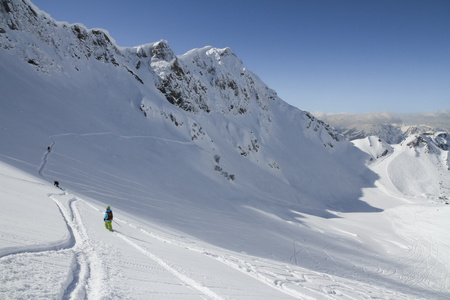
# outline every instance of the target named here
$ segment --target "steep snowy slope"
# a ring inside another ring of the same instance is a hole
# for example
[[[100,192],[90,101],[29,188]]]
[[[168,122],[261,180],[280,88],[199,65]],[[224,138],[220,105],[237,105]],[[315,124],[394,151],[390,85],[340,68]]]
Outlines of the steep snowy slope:
[[[149,152],[130,164],[129,168],[120,167],[121,176],[131,182],[139,181],[134,174],[139,174],[132,164],[139,164],[139,169],[148,170],[148,190],[154,190],[163,182],[183,182],[198,177],[179,173],[161,164],[161,158],[154,153],[180,153],[180,169],[200,174],[213,184],[238,195],[231,198],[249,198],[243,193],[278,194],[279,200],[301,206],[303,210],[325,215],[325,208],[339,209],[341,201],[357,201],[361,187],[373,185],[375,177],[363,164],[363,156],[353,147],[327,126],[308,114],[286,104],[253,74],[249,72],[229,49],[214,49],[209,47],[191,51],[178,59],[164,41],[135,48],[119,48],[103,30],[86,30],[82,25],[71,25],[56,22],[26,2],[13,1],[3,4],[2,45],[2,82],[5,87],[2,124],[6,130],[1,153],[37,165],[41,155],[36,145],[43,149],[54,142],[57,148],[65,146],[60,161],[55,162],[46,171],[66,184],[78,184],[72,174],[68,183],[62,169],[69,151],[74,155],[72,162],[90,164],[88,160],[98,159],[99,148],[108,151],[106,169],[113,168],[119,145],[127,144],[127,151],[144,148]],[[214,195],[202,195],[202,189],[191,189],[192,198],[212,198]],[[260,177],[257,185],[245,183],[245,178]],[[328,188],[324,189],[310,184],[318,179]],[[322,164],[341,172],[323,172]],[[112,135],[115,144],[104,146],[104,137],[109,140]],[[200,182],[185,182],[189,187],[201,185]],[[163,146],[155,143],[155,139],[166,140]],[[370,208],[359,202],[362,210]],[[44,117],[46,121],[36,126]],[[348,167],[347,159],[353,161]]]
[[[366,138],[354,140],[351,142],[357,147],[368,154],[369,154],[369,163],[377,159],[381,158],[390,154],[393,152],[393,147],[379,137],[377,136],[371,136]]]
[[[177,57],[164,40],[133,48],[120,48],[104,30],[58,22],[26,1],[0,1],[0,82],[1,86],[0,119],[0,159],[8,171],[12,166],[30,173],[34,180],[9,170],[4,177],[49,184],[58,179],[66,193],[42,192],[48,201],[60,202],[60,215],[54,210],[48,213],[53,225],[65,227],[65,237],[47,237],[35,244],[55,244],[70,250],[63,254],[66,273],[72,273],[89,283],[88,298],[96,298],[99,286],[110,278],[110,269],[103,274],[84,274],[83,255],[91,254],[91,262],[107,261],[107,250],[72,252],[75,230],[85,234],[84,240],[99,246],[105,238],[110,246],[122,239],[134,249],[133,259],[142,260],[142,254],[158,264],[143,265],[149,272],[170,264],[160,260],[145,245],[156,241],[127,231],[129,238],[104,235],[100,210],[106,205],[112,206],[123,224],[137,224],[147,232],[158,229],[160,233],[168,232],[178,237],[167,241],[176,242],[188,237],[190,242],[204,245],[205,253],[231,264],[225,257],[243,255],[236,268],[252,273],[265,282],[272,288],[286,287],[283,277],[287,276],[296,289],[312,288],[305,269],[291,270],[291,265],[307,268],[325,278],[330,274],[358,281],[365,287],[350,295],[362,297],[361,290],[370,290],[380,296],[409,294],[419,298],[447,296],[448,280],[443,274],[448,271],[448,258],[443,254],[447,240],[435,241],[439,250],[429,255],[434,267],[421,269],[415,246],[410,248],[411,264],[404,260],[405,249],[415,244],[404,231],[392,232],[395,223],[385,209],[403,205],[404,201],[374,188],[385,178],[383,172],[373,172],[365,165],[367,155],[348,142],[320,120],[285,103],[255,75],[248,71],[230,49],[200,48]],[[216,299],[232,297],[223,291],[211,293],[201,287],[217,286],[218,280],[201,284],[182,276],[187,267],[194,274],[204,263],[190,265],[180,259],[186,252],[174,251],[172,258],[180,268],[165,270],[201,292],[200,297]],[[5,230],[1,234],[12,236],[1,262],[9,266],[4,272],[14,272],[20,265],[13,254],[23,251],[16,247],[30,236],[17,236],[15,230]],[[126,247],[120,243],[113,251],[122,262],[117,268],[131,286],[138,286],[135,272],[124,272],[127,264],[143,266],[126,260]],[[32,187],[24,194],[2,182],[2,191],[9,195],[7,206],[14,205],[14,198],[28,198],[36,192]],[[256,271],[252,256],[273,260],[277,270]],[[313,298],[340,292],[330,288],[333,278],[313,289]],[[62,296],[81,293],[71,282],[79,282],[69,276],[66,283],[61,283]],[[19,223],[28,219],[17,213],[2,225]],[[161,284],[157,276],[149,277],[145,284]],[[211,269],[199,273],[210,279],[215,273]],[[411,275],[412,270],[428,281],[422,281]],[[159,252],[172,251],[160,244]],[[338,287],[349,291],[351,284]],[[435,208],[426,208],[431,216]],[[37,247],[32,242],[27,251]],[[211,249],[221,249],[219,256]],[[295,291],[287,295],[299,297]],[[279,268],[290,270],[281,274]],[[6,279],[12,273],[2,273]],[[77,215],[80,209],[87,214]],[[72,255],[82,258],[73,261]],[[402,242],[395,242],[401,234]]]
[[[379,172],[381,169],[385,169],[390,183],[403,195],[407,197],[422,197],[446,203],[450,192],[450,182],[448,148],[449,142],[448,133],[441,132],[431,135],[427,135],[421,134],[411,135],[404,141],[401,144],[392,146],[384,142],[379,137],[371,137],[353,141],[356,146],[370,155],[370,160],[372,167]]]
[[[410,196],[424,196],[433,199],[438,199],[446,201],[450,191],[450,187],[448,183],[450,182],[449,171],[448,145],[449,143],[448,134],[444,133],[439,133],[432,136],[416,135],[412,135],[399,146],[399,156],[392,160],[387,169],[390,178],[395,187],[404,194]]]
[[[448,196],[450,193],[450,182],[448,148],[449,142],[448,133],[443,132],[439,132],[431,135],[419,134],[411,135],[399,145],[390,145],[384,142],[379,138],[374,136],[363,139],[352,141],[356,146],[365,152],[369,154],[369,160],[372,168],[378,173],[385,169],[390,184],[405,197],[423,197],[444,203],[448,203]]]

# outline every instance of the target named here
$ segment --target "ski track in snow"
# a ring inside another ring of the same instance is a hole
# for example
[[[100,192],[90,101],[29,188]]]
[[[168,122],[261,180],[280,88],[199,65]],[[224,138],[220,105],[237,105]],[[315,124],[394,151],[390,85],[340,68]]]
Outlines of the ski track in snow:
[[[51,142],[49,146],[50,147],[50,151],[45,152],[38,170],[38,175],[42,178],[48,180],[43,173],[46,166],[48,162],[48,158],[56,144],[55,138],[65,137],[69,136],[80,137],[91,136],[108,135],[112,135],[122,139],[153,139],[171,143],[174,143],[188,145],[197,145],[194,143],[168,139],[155,136],[125,136],[117,134],[113,132],[99,132],[95,133],[86,133],[82,134],[72,133],[66,133],[54,135],[49,138]],[[10,159],[15,159],[5,156]]]
[[[150,252],[144,249],[120,233],[116,233],[118,237],[122,239],[127,243],[138,250],[142,253],[147,256],[176,277],[188,285],[198,290],[206,296],[212,299],[219,300],[224,299],[206,287],[185,275],[173,268],[166,262]]]
[[[33,245],[19,246],[1,249],[0,258],[12,255],[25,254],[42,252],[46,252],[57,251],[61,249],[69,249],[74,247],[75,243],[74,235],[72,229],[66,219],[60,205],[53,197],[58,194],[47,194],[56,204],[67,226],[68,234],[64,239],[53,242]],[[42,185],[41,183],[33,182],[22,179],[15,178],[9,177],[15,179],[26,182],[38,185]]]
[[[273,270],[268,266],[259,265],[250,263],[233,256],[222,255],[189,246],[178,240],[172,240],[146,230],[124,220],[117,220],[137,232],[142,233],[152,239],[190,251],[198,252],[259,281],[270,287],[295,298],[306,299],[358,299],[349,295],[359,294],[361,297],[366,296],[366,291],[376,289],[356,282],[346,284],[340,281],[333,285],[322,283],[326,282],[333,282],[334,280],[331,276],[310,271],[302,274],[286,266],[282,273],[275,266]],[[70,240],[74,242],[70,247],[58,250],[46,249],[41,252],[58,251],[72,251],[74,257],[66,287],[61,293],[64,299],[101,298],[102,283],[106,278],[101,266],[104,263],[90,242],[90,237],[79,211],[78,206],[83,206],[100,213],[98,209],[86,202],[65,192],[61,194],[48,194],[49,198],[56,203],[67,225],[67,229],[70,234]],[[135,243],[131,239],[116,231],[115,235],[130,246],[136,249],[187,285],[199,291],[208,299],[226,299],[207,287],[184,274],[183,270],[178,267],[172,267],[170,262],[166,261]],[[26,254],[31,256],[35,252]],[[394,297],[399,295],[390,295]]]
[[[127,246],[141,253],[150,261],[163,269],[183,285],[198,291],[202,299],[229,299],[229,295],[223,295],[200,280],[201,276],[193,278],[188,270],[178,263],[165,259],[142,244],[156,241],[181,250],[199,254],[260,283],[279,293],[279,298],[314,299],[352,299],[371,298],[370,294],[383,295],[387,298],[406,299],[408,296],[364,283],[335,277],[322,273],[286,265],[280,269],[281,264],[272,265],[266,260],[246,256],[240,257],[236,254],[193,246],[178,239],[165,237],[122,219],[115,219],[132,230],[127,235],[117,231],[113,234]],[[67,227],[68,237],[53,244],[38,245],[12,249],[4,255],[0,259],[22,255],[31,257],[39,254],[48,255],[52,253],[69,253],[72,258],[69,271],[59,294],[61,299],[94,299],[105,298],[104,288],[111,276],[105,268],[105,257],[93,243],[92,228],[97,228],[98,224],[84,223],[88,220],[82,216],[80,209],[89,210],[93,213],[101,215],[101,211],[91,204],[65,191],[47,195],[56,204]],[[400,271],[396,269],[391,270],[379,265],[378,272],[405,272],[401,275],[404,284],[418,285],[423,282],[423,286],[440,284],[438,282],[430,282],[431,278],[414,276],[416,270],[425,268],[430,271],[426,273],[441,272],[443,276],[450,276],[443,270],[436,270],[436,262],[434,258],[441,252],[432,236],[423,236],[419,235],[410,248],[405,250],[403,263],[413,268]],[[51,150],[45,153],[37,174],[45,180],[44,171],[56,142],[52,136]],[[295,262],[301,253],[311,256],[301,242],[293,241],[294,253],[290,260]],[[327,254],[326,260],[334,261],[332,256],[328,255],[327,248],[330,244],[325,244],[321,250]],[[135,236],[147,236],[146,241],[141,241]],[[431,243],[422,243],[421,239],[432,239]],[[424,248],[424,244],[432,244],[431,248]],[[439,286],[444,291],[446,286]]]
[[[49,194],[47,195],[57,206],[66,225],[68,233],[68,238],[64,240],[55,242],[56,245],[48,244],[33,246],[25,246],[21,249],[15,248],[14,252],[8,253],[1,257],[23,254],[30,255],[30,253],[37,253],[64,252],[71,251],[73,256],[70,273],[68,275],[65,288],[62,293],[64,299],[82,299],[87,297],[87,281],[98,280],[99,274],[92,274],[92,271],[97,269],[92,267],[93,261],[99,263],[94,250],[90,244],[89,237],[82,222],[78,211],[74,204],[80,200],[76,197],[72,197],[64,204],[58,199],[69,195],[66,191],[59,194]],[[49,137],[52,141],[49,151],[44,154],[41,165],[38,170],[38,175],[47,180],[43,174],[48,161],[48,157],[51,153],[56,142],[53,137]]]
[[[50,151],[47,151],[44,155],[41,165],[38,171],[39,176],[43,178],[44,178],[43,173],[44,168],[45,168],[48,161],[48,157],[51,151],[52,150],[55,143],[54,139],[51,137],[50,136],[51,141],[52,141],[49,147],[50,147]]]
[[[99,213],[100,211],[88,203],[76,197],[72,197],[68,192],[60,194],[48,194],[49,198],[58,206],[60,213],[66,224],[70,237],[70,245],[54,251],[51,246],[47,249],[41,248],[36,250],[28,249],[28,251],[17,251],[6,256],[12,256],[21,254],[28,255],[32,255],[38,252],[46,253],[53,252],[62,252],[71,251],[73,254],[73,259],[64,290],[60,293],[63,299],[84,299],[82,298],[95,299],[102,298],[103,281],[107,279],[101,268],[104,263],[90,242],[91,239],[77,207],[81,205],[89,207]],[[201,292],[205,299],[212,299],[217,300],[226,299],[211,290],[207,287],[184,274],[184,272],[176,269],[168,262],[140,246],[121,233],[115,232],[114,234],[130,246],[134,248],[162,267],[181,281],[186,285]],[[171,241],[150,233],[130,223],[119,220],[135,230],[145,234],[150,238],[157,239],[165,243],[169,243],[175,247],[184,247]],[[57,198],[69,198],[67,201]]]
[[[93,248],[89,246],[89,237],[86,231],[86,227],[82,224],[80,215],[76,208],[77,203],[89,204],[80,199],[72,198],[69,202],[70,211],[64,209],[60,202],[52,198],[60,207],[74,237],[77,242],[74,247],[75,256],[77,261],[72,271],[74,274],[74,279],[64,293],[68,299],[78,299],[80,294],[86,294],[86,291],[80,290],[84,286],[94,277],[99,277],[103,275],[99,274],[92,274],[90,270],[95,269],[91,267],[92,263],[103,264],[103,262],[97,257]],[[172,263],[164,260],[130,240],[131,239],[117,231],[114,234],[126,243],[143,254],[173,275],[186,285],[201,292],[208,299],[219,300],[226,299],[194,279],[187,276],[180,266],[172,267]],[[257,270],[253,268],[248,264],[237,260],[233,258],[226,258],[214,254],[201,252],[201,253],[214,258],[227,266],[237,270],[262,282],[270,287],[292,296],[308,299],[305,295],[285,287],[279,279],[272,283],[268,282],[264,277],[259,276]],[[200,252],[200,250],[189,248],[182,243],[159,236],[128,222],[118,219],[116,220],[147,236],[151,239],[156,239],[164,243],[189,251]],[[92,290],[91,294],[99,294],[101,291]],[[95,283],[91,286],[99,287],[102,284]],[[95,207],[88,205],[93,209],[99,212]],[[72,221],[68,220],[72,215]]]
[[[20,255],[27,255],[31,257],[40,253],[45,254],[53,252],[71,252],[72,260],[68,274],[60,293],[62,299],[98,299],[104,297],[103,290],[108,277],[103,267],[104,261],[91,242],[91,237],[85,225],[92,226],[92,224],[84,224],[79,207],[87,208],[97,213],[101,213],[97,208],[85,201],[66,192],[55,194],[48,194],[49,198],[56,204],[66,225],[68,233],[68,242],[56,250],[50,247],[35,250],[31,249],[19,251],[9,254],[9,256]],[[182,241],[166,238],[124,220],[118,219],[122,224],[126,225],[134,231],[145,235],[151,240],[153,239],[177,248],[192,252],[199,253],[243,274],[252,278],[277,291],[288,297],[307,299],[315,299],[319,298],[336,299],[337,294],[342,299],[352,299],[337,291],[336,287],[320,284],[316,288],[306,287],[305,283],[311,282],[313,278],[317,278],[320,283],[322,275],[312,272],[307,275],[303,274],[299,275],[294,271],[286,267],[282,273],[268,269],[264,271],[264,266],[255,265],[233,256],[217,254],[207,250],[194,248],[190,245],[186,245]],[[197,290],[202,294],[204,299],[228,299],[211,290],[210,288],[188,276],[181,266],[174,264],[159,257],[155,254],[134,242],[128,237],[118,232],[113,233],[129,246],[136,249],[178,279],[185,285]],[[338,286],[340,290],[346,290],[340,282]]]
[[[154,139],[163,141],[168,142],[180,144],[195,145],[195,143],[191,142],[187,142],[175,140],[168,139],[160,137],[154,136],[147,136],[145,135],[141,136],[135,135],[137,136],[126,136],[117,134],[113,132],[100,132],[96,133],[86,133],[82,134],[72,133],[67,133],[55,135],[50,137],[52,141],[52,143],[51,147],[53,147],[55,143],[54,138],[60,137],[71,136],[78,136],[82,137],[87,136],[111,135],[115,136],[119,138],[128,139]]]
[[[427,217],[416,211],[410,221],[412,226],[414,233],[405,235],[394,223],[394,231],[403,238],[409,240],[409,247],[404,252],[400,254],[400,262],[404,265],[409,267],[404,269],[394,271],[400,273],[403,283],[407,285],[423,286],[425,287],[429,286],[444,291],[448,289],[448,279],[450,275],[448,270],[439,268],[438,263],[438,257],[447,251],[441,248],[433,235],[428,232],[420,230],[420,223],[426,221]],[[426,272],[418,272],[418,270],[426,270]]]
[[[83,287],[86,283],[87,280],[90,275],[90,266],[86,249],[88,241],[87,237],[82,235],[81,230],[82,226],[79,222],[79,217],[75,217],[74,212],[74,202],[78,200],[74,198],[70,198],[67,204],[71,210],[67,210],[60,201],[56,199],[55,195],[50,195],[50,198],[57,204],[66,223],[69,231],[72,237],[76,242],[72,250],[74,253],[74,259],[71,270],[73,279],[64,292],[64,298],[69,299],[78,298],[71,295],[85,295],[86,293]]]
[[[196,248],[191,245],[182,242],[178,240],[172,240],[138,227],[131,223],[121,220],[125,224],[144,233],[144,234],[162,242],[176,246],[185,250],[199,253],[215,260],[226,266],[238,271],[243,274],[254,279],[275,290],[298,299],[356,299],[371,298],[370,294],[385,295],[386,299],[408,299],[407,296],[365,283],[341,278],[335,278],[330,275],[313,271],[284,265],[281,269],[279,265],[273,265],[257,258],[249,259],[246,257],[243,259],[231,254],[220,254],[208,249]],[[134,246],[144,250],[128,239],[124,236],[119,236]],[[153,258],[153,254],[149,254],[149,256]],[[193,284],[195,288],[199,284]],[[166,266],[166,262],[161,261]]]
[[[67,227],[68,235],[67,240],[58,242],[56,246],[52,246],[48,244],[33,247],[27,246],[20,250],[16,248],[13,252],[3,256],[12,256],[20,254],[32,255],[32,253],[61,252],[71,251],[73,258],[64,290],[60,293],[63,299],[101,298],[103,286],[101,281],[105,280],[105,276],[101,270],[104,263],[91,244],[89,235],[83,222],[79,211],[77,205],[81,205],[88,206],[92,209],[101,212],[93,206],[78,197],[71,196],[68,192],[63,191],[61,194],[48,194],[47,196],[56,204]],[[130,246],[136,249],[187,285],[201,292],[207,299],[220,300],[225,299],[205,286],[172,267],[170,263],[165,261],[132,241],[124,235],[118,232],[113,233]],[[48,158],[56,143],[54,137],[49,138],[53,141],[50,146],[50,150],[44,154],[41,165],[38,170],[38,175],[47,180],[43,173],[48,162]],[[158,236],[149,233],[143,229],[129,223],[130,227],[143,233],[152,238],[158,238]],[[174,244],[170,241],[159,238],[164,243]],[[69,198],[66,202],[63,198]],[[112,134],[110,133],[98,133],[101,134]]]

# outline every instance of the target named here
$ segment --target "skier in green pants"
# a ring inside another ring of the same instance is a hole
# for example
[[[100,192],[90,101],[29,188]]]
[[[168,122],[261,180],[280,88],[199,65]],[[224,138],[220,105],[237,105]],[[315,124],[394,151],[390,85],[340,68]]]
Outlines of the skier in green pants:
[[[111,211],[110,206],[107,206],[104,218],[105,224],[105,228],[113,232],[112,226],[113,214],[112,209]]]

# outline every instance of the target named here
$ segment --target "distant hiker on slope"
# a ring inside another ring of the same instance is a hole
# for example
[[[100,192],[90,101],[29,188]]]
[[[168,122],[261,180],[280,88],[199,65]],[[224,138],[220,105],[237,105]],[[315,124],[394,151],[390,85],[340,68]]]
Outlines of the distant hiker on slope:
[[[51,150],[50,145],[47,149],[49,153]]]
[[[105,228],[113,232],[112,226],[113,214],[112,209],[111,211],[110,206],[107,206],[104,218],[105,224]]]
[[[59,189],[59,182],[58,181],[54,181],[54,186],[58,187]]]

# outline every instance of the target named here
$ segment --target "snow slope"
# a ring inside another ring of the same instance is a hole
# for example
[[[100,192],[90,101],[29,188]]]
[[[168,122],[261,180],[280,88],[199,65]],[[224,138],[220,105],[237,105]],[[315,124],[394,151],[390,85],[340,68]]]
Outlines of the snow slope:
[[[369,161],[373,161],[377,159],[381,158],[390,154],[393,152],[393,148],[390,144],[386,142],[381,138],[377,136],[369,136],[369,137],[352,141],[352,143],[360,149],[365,152],[370,156]]]
[[[165,227],[158,227],[120,210],[115,210],[114,234],[102,228],[103,207],[92,199],[85,199],[54,187],[39,178],[2,163],[0,170],[2,181],[1,198],[5,213],[1,219],[1,279],[0,295],[5,299],[31,298],[36,299],[303,299],[359,299],[372,298],[395,299],[442,299],[448,296],[448,265],[442,264],[443,256],[448,254],[448,238],[435,228],[446,225],[450,212],[437,205],[398,205],[380,216],[376,214],[348,214],[328,222],[318,217],[308,216],[308,228],[298,227],[304,238],[293,243],[292,264],[227,250]],[[346,258],[352,262],[353,279],[344,278],[334,274],[336,265]],[[295,265],[308,257],[315,262],[309,269]],[[388,197],[378,190],[368,191],[368,198]],[[314,249],[321,236],[327,236],[320,249]],[[370,251],[372,258],[361,263],[365,251]],[[358,254],[351,254],[351,246],[358,247]],[[435,231],[434,235],[429,235],[430,230]],[[333,239],[340,242],[332,244]]]
[[[434,173],[442,183],[437,190],[425,190],[426,185],[420,185],[413,195],[407,193],[416,185],[411,177],[401,186],[399,166],[409,166],[410,161],[396,154],[366,166],[368,156],[311,115],[288,105],[246,68],[230,49],[199,48],[177,57],[164,41],[133,48],[119,48],[105,31],[55,21],[27,1],[0,2],[0,82],[1,86],[0,117],[0,199],[2,210],[0,221],[0,298],[112,299],[117,298],[144,299],[291,299],[383,298],[388,299],[442,299],[449,296],[449,239],[445,234],[450,210],[438,197],[448,194],[448,171]],[[113,235],[103,228],[103,209],[111,204],[116,217]],[[421,172],[433,171],[432,157]],[[63,191],[51,186],[54,179],[59,181]]]

